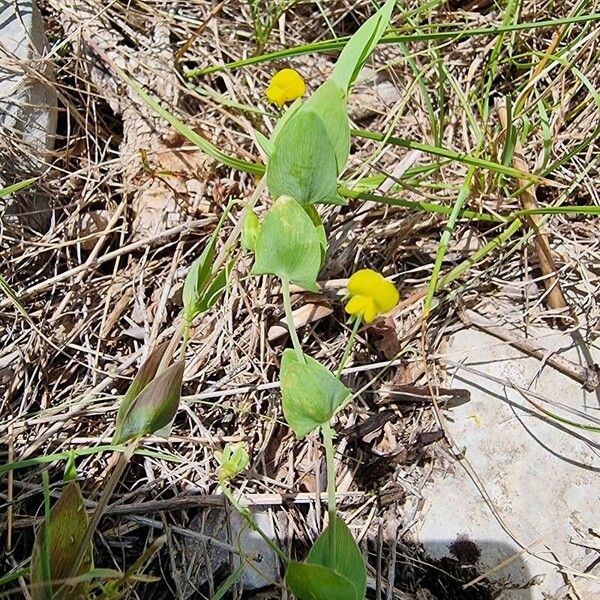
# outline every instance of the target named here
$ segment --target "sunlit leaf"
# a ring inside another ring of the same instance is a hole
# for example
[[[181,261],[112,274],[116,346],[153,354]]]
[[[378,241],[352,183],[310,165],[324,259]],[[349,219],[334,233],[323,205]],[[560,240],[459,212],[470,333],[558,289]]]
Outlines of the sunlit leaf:
[[[219,473],[219,479],[222,481],[226,481],[233,478],[245,469],[248,465],[250,460],[247,450],[243,444],[234,444],[236,445],[227,444],[223,451],[221,459],[221,465]]]
[[[185,280],[183,290],[183,303],[184,307],[183,314],[185,320],[191,322],[201,312],[198,307],[204,297],[204,293],[211,280],[212,274],[212,267],[214,256],[215,240],[213,237],[207,245],[199,257],[191,265]]]
[[[351,581],[356,589],[356,597],[362,600],[365,596],[367,583],[365,562],[361,551],[344,521],[336,515],[334,522],[328,526],[315,542],[308,555],[306,562],[327,567]],[[333,548],[330,544],[330,537],[333,530],[334,541]]]
[[[321,565],[290,561],[286,575],[286,584],[298,600],[364,600],[357,597],[355,586],[349,579]]]
[[[75,480],[66,484],[62,494],[50,511],[49,522],[43,522],[36,533],[31,559],[30,576],[30,592],[33,600],[59,600],[85,597],[85,584],[80,583],[75,586],[64,586],[60,581],[68,577],[88,525],[88,519],[79,485]],[[79,576],[89,572],[93,568],[92,557],[92,545],[90,544],[89,550],[74,576]],[[44,580],[43,549],[46,545],[49,549],[50,583]],[[62,593],[57,593],[60,588]]]
[[[336,63],[332,77],[342,88],[349,89],[354,82],[388,25],[390,20],[392,11],[397,0],[387,0],[387,2],[354,33],[343,49]]]
[[[312,220],[300,204],[290,197],[280,197],[268,211],[257,235],[255,252],[256,258],[252,274],[272,274],[294,283],[307,290],[318,291],[316,279],[321,265],[322,242],[319,234]]]
[[[347,91],[332,80],[327,80],[316,90],[304,104],[301,110],[314,113],[322,121],[336,156],[337,175],[339,176],[345,167],[350,150],[350,131],[347,107]]]
[[[260,223],[258,217],[254,211],[248,208],[245,215],[243,227],[241,235],[241,244],[244,249],[250,251],[255,252],[256,248],[256,241],[260,227]]]
[[[298,438],[303,437],[321,425],[327,423],[351,393],[349,389],[330,372],[317,361],[305,355],[304,363],[293,349],[286,349],[283,354],[281,365],[281,387],[283,411],[286,421]]]
[[[267,164],[267,185],[273,197],[288,195],[301,204],[308,204],[320,202],[331,203],[343,203],[337,193],[338,170],[335,149],[322,119],[313,112],[300,108],[286,123],[277,137]]]

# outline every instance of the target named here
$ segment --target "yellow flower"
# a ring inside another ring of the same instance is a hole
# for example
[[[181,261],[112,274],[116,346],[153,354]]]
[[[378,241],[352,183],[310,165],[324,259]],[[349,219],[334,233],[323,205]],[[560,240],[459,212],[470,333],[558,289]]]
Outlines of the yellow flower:
[[[286,103],[294,100],[304,95],[306,88],[305,82],[298,72],[289,68],[284,68],[276,73],[271,80],[270,84],[266,90],[266,94],[268,101],[275,104],[280,108]]]
[[[395,286],[379,273],[370,269],[362,269],[353,274],[348,283],[348,290],[350,298],[345,307],[346,312],[357,318],[362,318],[365,323],[370,323],[380,315],[386,313],[396,306],[399,300],[399,293]]]

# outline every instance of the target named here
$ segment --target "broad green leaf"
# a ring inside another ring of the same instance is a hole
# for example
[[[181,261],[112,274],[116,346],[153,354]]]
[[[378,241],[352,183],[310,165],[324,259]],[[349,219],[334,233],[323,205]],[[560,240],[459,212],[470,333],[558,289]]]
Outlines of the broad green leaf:
[[[192,263],[185,280],[183,290],[183,303],[184,307],[183,314],[185,320],[191,323],[199,312],[198,305],[202,300],[205,291],[210,281],[212,273],[211,269],[214,257],[215,238],[213,237],[198,258]]]
[[[260,227],[260,223],[257,215],[252,209],[248,208],[245,215],[241,237],[241,244],[244,249],[250,251],[255,252],[256,246],[256,240]]]
[[[313,112],[300,109],[284,125],[275,142],[267,166],[267,183],[270,193],[276,198],[283,195],[290,196],[303,205],[320,202],[331,203],[340,203],[337,188],[338,169],[335,150],[322,119]]]
[[[306,562],[312,564],[316,564],[327,567],[350,580],[356,589],[356,595],[359,600],[363,600],[365,596],[367,583],[365,562],[361,552],[349,529],[341,518],[336,515],[334,522],[327,527],[314,544],[309,553]],[[333,556],[331,551],[330,538],[333,524],[334,533]]]
[[[345,88],[341,88],[336,82],[330,79],[324,82],[304,104],[300,110],[313,113],[319,117],[324,125],[328,136],[332,144],[336,157],[337,173],[338,177],[344,169],[350,152],[350,131],[347,107],[347,92]]]
[[[286,575],[286,584],[298,600],[363,600],[357,597],[354,584],[347,578],[321,565],[290,561]]]
[[[62,586],[61,580],[67,578],[88,526],[88,519],[79,485],[75,480],[66,484],[62,494],[49,513],[49,521],[42,524],[36,533],[31,559],[30,574],[30,592],[33,600],[59,600],[85,597],[85,584],[62,588],[60,595],[56,593]],[[89,550],[74,576],[84,575],[93,568],[92,545],[90,544]],[[46,544],[49,549],[50,578],[53,583],[50,589],[50,584],[44,580],[43,569],[43,549]]]
[[[134,379],[120,403],[116,419],[117,424],[123,421],[126,413],[128,412],[133,402],[139,394],[155,376],[158,368],[165,352],[170,342],[166,341],[154,349],[142,365]]]
[[[256,275],[271,274],[294,283],[307,290],[318,291],[316,279],[321,265],[321,238],[311,219],[300,204],[291,198],[283,196],[277,199],[266,215],[256,239],[255,264],[252,272]]]
[[[345,385],[315,359],[305,355],[303,363],[295,350],[286,349],[282,357],[280,374],[283,412],[287,423],[299,439],[303,437],[321,425],[328,422],[351,392]]]
[[[153,379],[138,395],[117,421],[113,444],[121,444],[133,438],[147,434],[152,434],[169,424],[176,414],[180,399],[184,365],[184,361],[181,360],[172,365]]]
[[[279,134],[284,126],[288,121],[304,104],[302,99],[298,98],[288,107],[276,123],[270,138],[271,148],[272,148]]]
[[[337,82],[340,87],[347,90],[351,87],[388,25],[396,0],[388,0],[385,4],[359,28],[346,44],[337,61],[331,79]]]

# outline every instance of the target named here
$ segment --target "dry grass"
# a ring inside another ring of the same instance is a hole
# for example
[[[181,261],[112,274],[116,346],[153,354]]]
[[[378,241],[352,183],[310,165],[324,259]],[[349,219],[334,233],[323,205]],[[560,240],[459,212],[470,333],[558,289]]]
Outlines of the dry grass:
[[[257,179],[216,163],[185,143],[118,78],[113,65],[124,68],[167,107],[223,151],[254,162],[259,160],[251,128],[270,131],[277,118],[262,96],[272,70],[288,61],[264,62],[248,68],[217,72],[187,85],[183,72],[254,55],[257,41],[247,2],[165,2],[106,3],[44,0],[41,7],[50,33],[60,107],[57,144],[49,165],[30,194],[46,194],[48,209],[34,219],[5,219],[0,240],[2,272],[26,308],[28,319],[8,299],[0,301],[0,439],[6,464],[76,450],[85,498],[96,500],[112,453],[87,451],[110,442],[118,400],[152,343],[170,337],[180,308],[182,281],[230,198],[248,199]],[[297,294],[297,307],[312,301],[332,307],[332,314],[299,330],[303,344],[311,355],[333,368],[349,333],[340,302],[344,279],[360,265],[381,269],[396,280],[404,300],[392,318],[361,334],[351,365],[365,367],[348,375],[348,384],[365,392],[339,419],[338,480],[344,515],[368,550],[374,598],[414,598],[427,574],[412,558],[409,531],[420,513],[404,511],[406,496],[421,500],[421,489],[448,450],[443,440],[430,445],[426,433],[442,431],[427,392],[419,402],[396,397],[404,386],[444,385],[444,374],[429,357],[442,351],[448,334],[461,325],[457,309],[461,304],[503,314],[508,325],[523,330],[537,322],[551,320],[531,235],[525,228],[458,278],[442,294],[424,337],[420,336],[423,292],[429,283],[446,216],[370,202],[356,201],[323,211],[332,246],[322,277],[325,291],[316,297]],[[323,452],[314,437],[298,443],[282,423],[277,390],[278,362],[286,337],[269,341],[269,328],[282,319],[281,299],[269,278],[249,279],[250,258],[241,255],[224,301],[195,325],[187,355],[183,401],[169,442],[150,438],[128,469],[97,535],[99,565],[126,568],[162,530],[170,541],[147,570],[162,577],[165,585],[136,586],[130,597],[178,597],[173,569],[186,569],[184,544],[192,519],[205,506],[219,503],[215,453],[226,441],[245,440],[251,451],[252,469],[236,483],[249,504],[272,504],[279,537],[298,556],[321,529],[323,479],[314,476]],[[499,161],[504,144],[493,103],[523,87],[551,44],[557,27],[507,33],[493,67],[489,67],[497,37],[486,35],[384,46],[375,53],[370,79],[359,85],[351,107],[356,126]],[[529,125],[521,140],[528,169],[548,177],[536,190],[540,204],[599,205],[597,139],[588,140],[600,117],[592,91],[600,80],[597,25],[567,25],[559,42],[563,60],[534,80],[524,104]],[[356,138],[348,180],[385,173],[381,194],[399,178],[401,188],[389,196],[451,207],[466,176],[468,166],[397,146]],[[600,251],[595,218],[574,214],[544,218],[564,292],[584,340],[597,335]],[[31,549],[34,523],[43,515],[40,472],[47,462],[22,467],[0,481],[5,572],[25,564]],[[369,12],[368,3],[305,1],[292,3],[264,43],[267,52],[351,33]],[[466,10],[408,2],[416,14],[397,26],[413,25],[415,34],[436,21],[467,29],[500,26],[507,7]],[[521,206],[512,180],[479,169],[466,209],[506,216]],[[462,218],[454,231],[441,273],[460,264],[506,227]],[[577,4],[532,0],[520,4],[520,23],[570,16]],[[330,68],[334,54],[308,55],[291,60],[315,88]],[[2,142],[3,175],[9,183],[20,177],[7,167],[29,152],[16,142]],[[50,462],[51,480],[59,485],[64,462]],[[381,364],[396,354],[401,358],[382,374]],[[574,155],[547,172],[546,166],[574,151]],[[597,12],[597,2],[586,2],[585,13]],[[236,225],[236,210],[222,238]],[[263,195],[258,211],[269,204]]]

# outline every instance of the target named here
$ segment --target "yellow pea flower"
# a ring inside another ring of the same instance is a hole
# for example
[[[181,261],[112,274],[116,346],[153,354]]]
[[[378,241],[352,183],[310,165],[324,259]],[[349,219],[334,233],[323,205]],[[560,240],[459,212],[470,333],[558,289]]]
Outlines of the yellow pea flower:
[[[304,80],[298,72],[289,68],[284,68],[276,73],[272,78],[270,84],[265,91],[268,101],[275,104],[280,108],[287,102],[295,100],[304,95],[306,89],[306,85]]]
[[[399,300],[399,292],[393,284],[379,273],[370,269],[362,269],[352,275],[348,283],[348,290],[350,298],[345,307],[346,312],[352,316],[361,319],[366,323],[370,323],[382,314],[386,313],[396,306]]]

